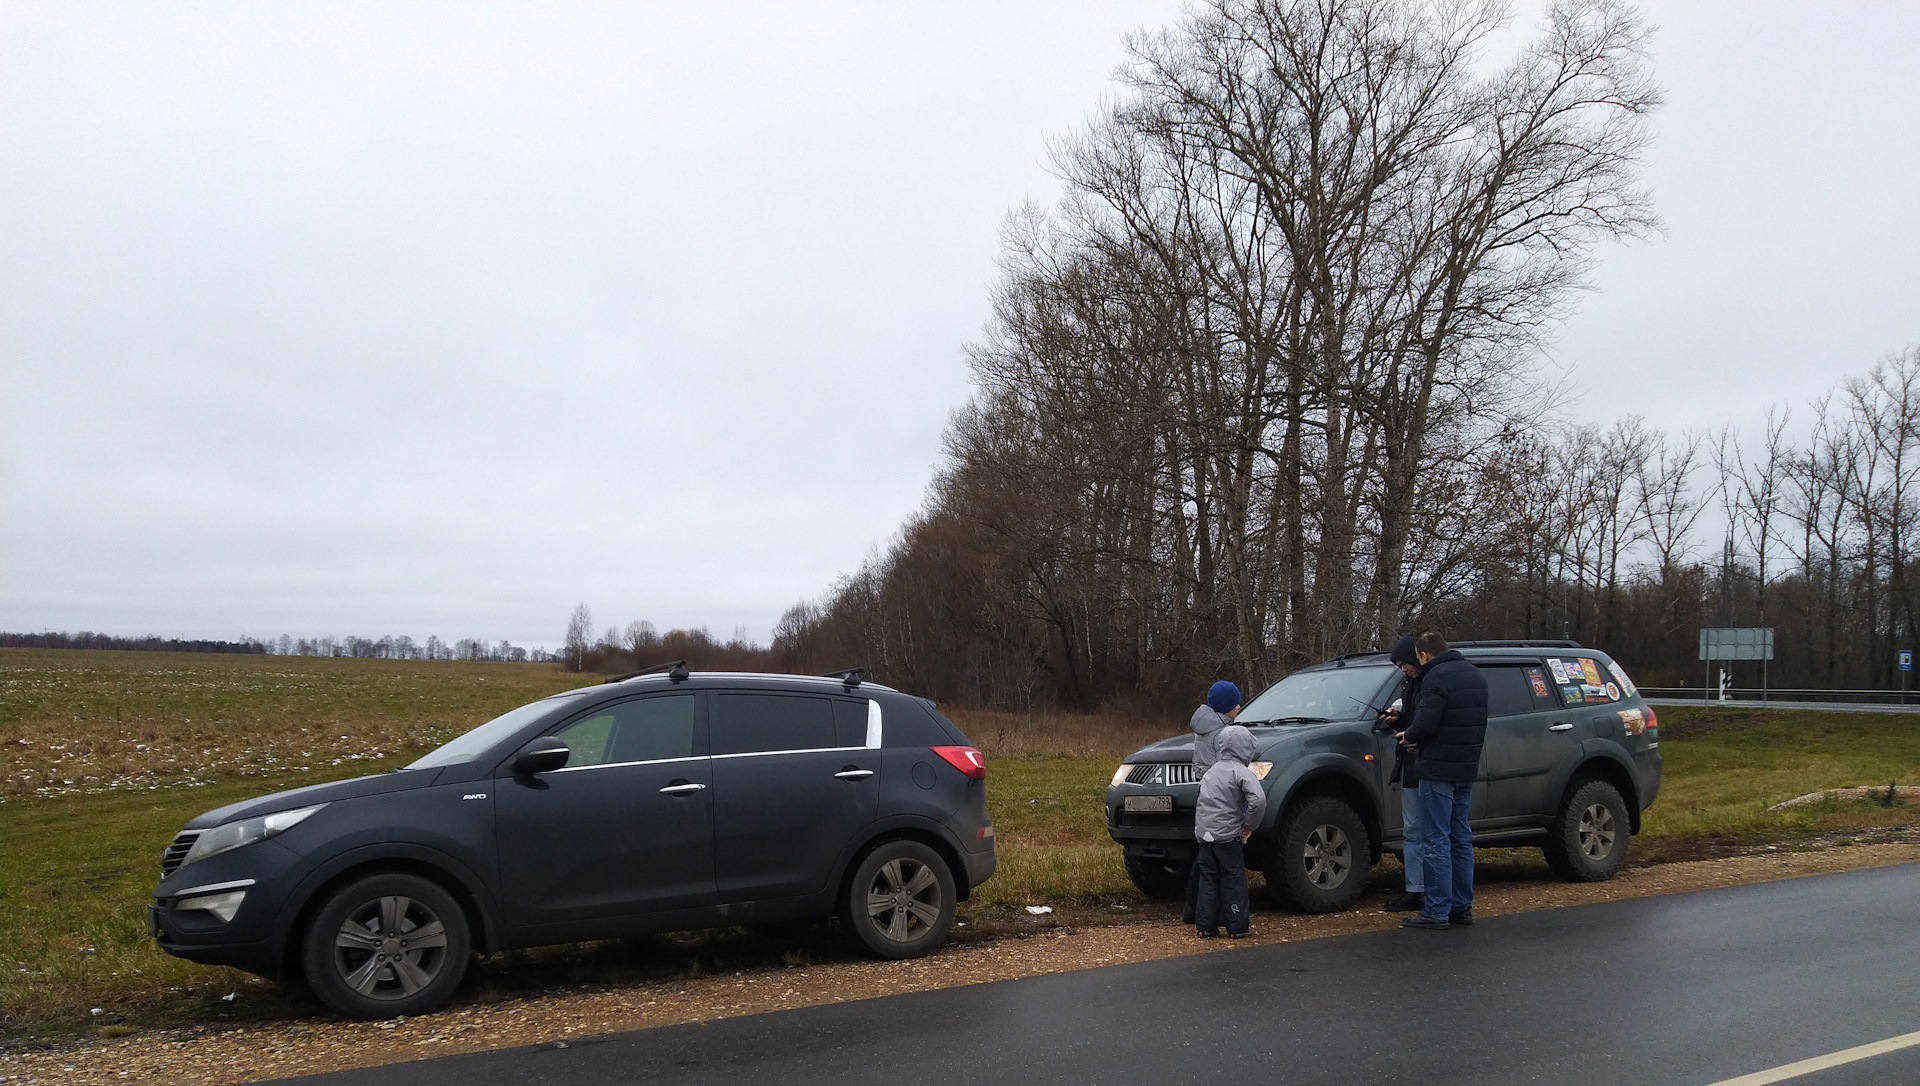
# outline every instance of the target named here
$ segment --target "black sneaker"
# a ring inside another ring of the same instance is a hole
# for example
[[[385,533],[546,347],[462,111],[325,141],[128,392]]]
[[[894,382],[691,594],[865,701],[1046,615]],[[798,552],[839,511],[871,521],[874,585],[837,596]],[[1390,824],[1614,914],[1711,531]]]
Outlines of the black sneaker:
[[[1449,922],[1456,926],[1471,926],[1474,922],[1472,907],[1468,906],[1450,911]]]
[[[1388,899],[1382,906],[1383,910],[1390,913],[1420,911],[1424,906],[1424,895],[1420,893],[1409,893],[1403,892]]]
[[[1416,913],[1401,919],[1402,927],[1439,931],[1447,930],[1450,926],[1449,921],[1445,919],[1430,918],[1423,913]]]

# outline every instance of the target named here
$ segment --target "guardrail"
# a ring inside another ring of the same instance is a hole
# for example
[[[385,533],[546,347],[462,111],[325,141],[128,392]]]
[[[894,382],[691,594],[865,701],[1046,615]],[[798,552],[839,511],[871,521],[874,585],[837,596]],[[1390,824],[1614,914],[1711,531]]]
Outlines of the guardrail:
[[[1843,704],[1904,705],[1920,706],[1920,689],[1910,691],[1865,689],[1838,690],[1824,689],[1787,688],[1728,687],[1725,700],[1745,702],[1749,701],[1816,702]],[[1723,700],[1713,687],[1657,687],[1639,686],[1639,691],[1643,696],[1711,703]]]

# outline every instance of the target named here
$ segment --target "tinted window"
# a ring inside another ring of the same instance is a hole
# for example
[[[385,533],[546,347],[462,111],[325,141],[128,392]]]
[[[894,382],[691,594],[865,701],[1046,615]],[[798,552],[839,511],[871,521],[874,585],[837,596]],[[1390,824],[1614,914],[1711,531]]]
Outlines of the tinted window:
[[[568,767],[691,757],[693,750],[694,700],[693,695],[672,695],[613,704],[560,730],[556,735],[569,747]]]
[[[717,711],[713,726],[713,754],[727,754],[829,748],[844,745],[837,741],[833,703],[826,698],[772,694],[722,694],[717,697]],[[864,719],[861,728],[864,743]]]
[[[1487,667],[1480,669],[1488,682],[1489,708],[1489,717],[1522,715],[1534,711],[1534,705],[1527,678],[1520,667]]]
[[[857,701],[835,700],[833,704],[837,745],[845,747],[865,746],[867,734],[868,701]]]

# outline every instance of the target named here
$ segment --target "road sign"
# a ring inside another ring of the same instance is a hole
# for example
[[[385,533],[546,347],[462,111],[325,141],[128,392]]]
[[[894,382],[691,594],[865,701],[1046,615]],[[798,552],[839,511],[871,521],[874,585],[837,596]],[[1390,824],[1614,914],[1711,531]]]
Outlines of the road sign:
[[[1774,658],[1774,628],[1702,628],[1699,634],[1699,660],[1706,661],[1770,660]]]
[[[1907,672],[1912,670],[1913,656],[1912,650],[1898,650],[1898,671]]]

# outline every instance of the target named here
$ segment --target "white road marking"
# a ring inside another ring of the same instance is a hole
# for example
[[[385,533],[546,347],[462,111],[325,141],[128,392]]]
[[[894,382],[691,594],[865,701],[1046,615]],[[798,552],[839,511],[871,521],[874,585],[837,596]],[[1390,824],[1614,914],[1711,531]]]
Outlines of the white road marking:
[[[1804,1076],[1820,1071],[1920,1045],[1920,1031],[1883,1040],[1710,1084],[1710,1086],[1762,1086]]]

